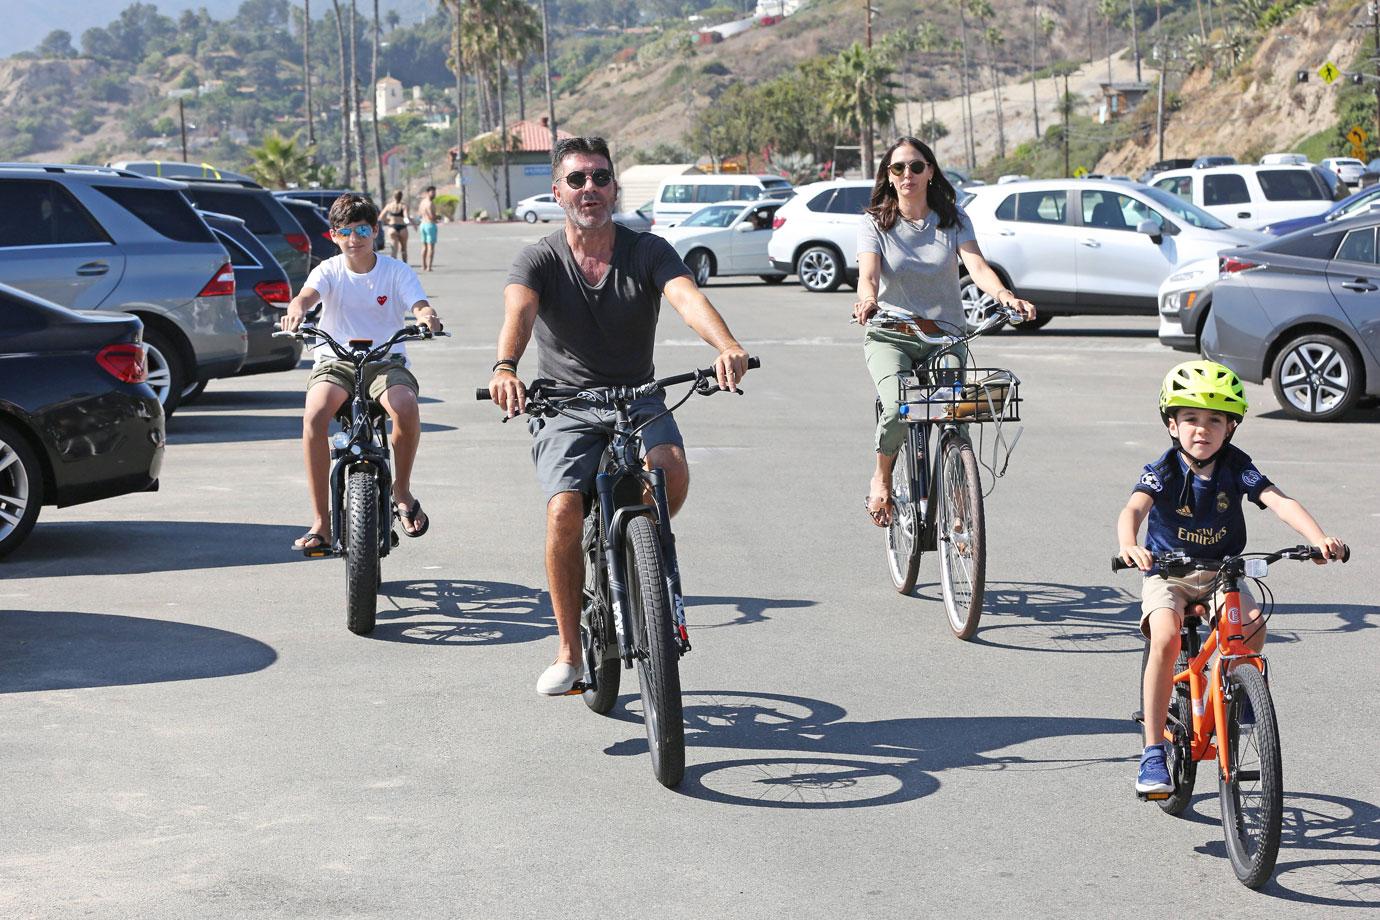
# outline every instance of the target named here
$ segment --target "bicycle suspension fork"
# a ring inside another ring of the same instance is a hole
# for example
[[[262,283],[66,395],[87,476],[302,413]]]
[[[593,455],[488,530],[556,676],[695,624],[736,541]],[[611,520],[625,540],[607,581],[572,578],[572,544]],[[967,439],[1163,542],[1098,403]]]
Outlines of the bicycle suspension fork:
[[[691,651],[680,576],[675,548],[675,539],[670,524],[670,513],[664,471],[660,468],[653,468],[650,472],[653,496],[658,518],[658,531],[663,558],[666,585],[673,607],[677,643],[681,655]]]

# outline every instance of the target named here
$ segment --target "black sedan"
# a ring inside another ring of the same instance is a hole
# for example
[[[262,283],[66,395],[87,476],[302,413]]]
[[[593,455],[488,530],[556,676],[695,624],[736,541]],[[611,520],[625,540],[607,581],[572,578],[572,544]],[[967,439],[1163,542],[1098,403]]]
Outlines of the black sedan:
[[[0,558],[18,546],[32,529],[42,505],[67,506],[133,492],[156,490],[164,451],[164,414],[159,401],[147,382],[147,366],[142,341],[143,322],[128,314],[69,310],[0,284]]]
[[[341,253],[331,237],[329,223],[324,213],[308,201],[281,196],[279,199],[297,219],[307,234],[311,244],[311,264],[313,269],[323,261]]]

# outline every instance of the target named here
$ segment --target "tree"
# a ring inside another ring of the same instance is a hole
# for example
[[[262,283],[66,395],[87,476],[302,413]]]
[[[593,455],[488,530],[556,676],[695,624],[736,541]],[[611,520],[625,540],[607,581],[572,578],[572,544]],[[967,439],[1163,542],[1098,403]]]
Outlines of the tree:
[[[286,188],[291,184],[300,184],[305,181],[311,168],[306,152],[297,147],[298,134],[286,139],[276,132],[268,132],[260,147],[247,149],[253,161],[249,169],[251,176],[264,185],[279,188]]]
[[[339,47],[339,65],[341,154],[343,166],[344,184],[348,186],[352,184],[351,157],[349,121],[350,105],[350,97],[347,67],[347,59],[344,28],[339,0],[332,0]]]
[[[375,158],[378,174],[379,201],[381,205],[388,199],[382,159],[382,149],[379,131],[380,114],[377,103],[378,64],[380,37],[379,0],[374,0],[373,37],[371,83],[374,98],[373,137]]]
[[[350,45],[350,95],[355,134],[356,153],[359,173],[359,180],[363,191],[368,192],[368,176],[365,159],[363,126],[362,122],[358,76],[358,45],[357,0],[350,0],[350,12],[349,27],[351,40]]]
[[[864,175],[870,179],[875,164],[871,126],[879,121],[889,120],[895,109],[896,97],[889,92],[896,85],[890,80],[891,70],[873,52],[856,43],[840,52],[829,66],[830,85],[827,94],[827,103],[836,120],[859,137]]]
[[[1111,83],[1113,78],[1112,69],[1112,51],[1110,37],[1110,31],[1112,20],[1119,7],[1119,0],[1098,0],[1097,8],[1104,20],[1104,42],[1107,59],[1107,81]]]
[[[58,29],[50,32],[39,44],[35,49],[36,55],[41,58],[48,58],[67,59],[76,57],[78,51],[72,46],[72,33]]]
[[[310,36],[312,25],[310,10],[310,0],[303,0],[304,5],[303,16],[302,43],[304,87],[304,100],[307,136],[307,141],[309,156],[314,156],[316,142],[312,103]]]

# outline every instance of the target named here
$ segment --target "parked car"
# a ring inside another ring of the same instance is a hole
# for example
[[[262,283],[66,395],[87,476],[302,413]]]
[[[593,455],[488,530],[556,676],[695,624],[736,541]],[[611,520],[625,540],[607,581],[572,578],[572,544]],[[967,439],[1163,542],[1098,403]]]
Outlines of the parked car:
[[[1235,165],[1170,171],[1155,177],[1153,186],[1176,195],[1210,213],[1229,225],[1256,230],[1275,221],[1323,213],[1330,205],[1331,197],[1323,182],[1318,179],[1310,166],[1281,166]]]
[[[565,214],[564,210],[551,193],[546,193],[528,197],[518,202],[514,208],[514,216],[529,223],[544,222],[549,222],[553,220],[564,220]]]
[[[1276,236],[1282,236],[1304,228],[1360,215],[1380,207],[1380,187],[1373,186],[1361,190],[1336,203],[1326,211],[1320,214],[1276,222],[1262,228],[1263,232]]]
[[[791,197],[795,190],[789,181],[779,176],[743,174],[689,174],[663,179],[653,203],[653,222],[655,226],[673,226],[707,204],[728,201],[748,201],[771,197],[785,199]]]
[[[315,206],[329,227],[328,215],[331,206],[341,195],[350,194],[360,195],[372,203],[374,199],[366,192],[352,189],[338,188],[298,188],[274,191],[272,195],[280,200],[290,199],[309,202]],[[378,233],[375,239],[375,250],[380,251],[385,248],[384,233]],[[332,255],[339,251],[333,250]]]
[[[246,356],[246,332],[237,314],[234,296],[234,274],[224,249],[183,196],[183,183],[138,176],[104,167],[0,163],[0,212],[6,215],[0,227],[0,281],[65,307],[135,313],[144,324],[142,339],[148,353],[149,381],[169,416],[176,408],[183,392],[192,381],[236,374]]]
[[[277,199],[289,210],[307,235],[310,242],[310,268],[314,268],[323,261],[332,257],[340,251],[331,237],[329,223],[324,213],[307,201],[299,199],[281,197]]]
[[[873,184],[871,180],[832,180],[805,185],[796,190],[797,194],[778,209],[773,223],[774,231],[767,248],[772,267],[779,273],[797,275],[803,288],[810,292],[831,292],[842,283],[856,284],[857,272],[856,245],[858,224],[869,202]]]
[[[294,290],[299,290],[305,282],[310,269],[311,243],[301,225],[281,202],[260,185],[246,180],[201,180],[187,180],[185,194],[196,207],[202,210],[233,215],[245,221],[251,232],[257,235],[287,273]]]
[[[1237,162],[1234,156],[1226,155],[1205,155],[1197,157],[1193,160],[1191,168],[1200,169],[1222,166],[1235,165]]]
[[[250,176],[227,170],[221,170],[209,164],[174,161],[144,160],[142,161],[122,161],[108,162],[107,166],[119,170],[159,178],[184,180],[189,179],[236,180],[253,181]]]
[[[1143,183],[1149,183],[1159,174],[1171,170],[1190,168],[1194,165],[1193,158],[1172,158],[1155,162],[1140,174],[1139,181]]]
[[[1359,159],[1347,157],[1332,157],[1322,159],[1318,165],[1332,172],[1343,182],[1349,185],[1354,185],[1358,183],[1366,169],[1366,164]]]
[[[1310,161],[1306,155],[1299,153],[1271,153],[1263,155],[1259,161],[1259,165],[1310,165]]]
[[[141,338],[142,322],[128,313],[73,311],[0,283],[0,558],[14,550],[30,534],[43,505],[67,506],[133,492],[157,489],[164,448],[164,415],[158,399],[147,383],[147,366]]]
[[[971,177],[968,173],[955,168],[949,167],[942,170],[955,189],[961,189],[972,186],[981,186],[986,184],[983,180]]]
[[[1025,174],[1004,174],[997,177],[996,184],[1000,185],[1029,180],[1029,175]]]
[[[1060,179],[1025,182],[974,190],[965,207],[983,255],[1010,288],[1039,306],[1039,319],[1020,328],[1038,328],[1055,316],[1086,313],[1155,315],[1161,283],[1180,266],[1199,259],[1215,257],[1219,251],[1264,241],[1264,234],[1231,228],[1204,211],[1155,187],[1115,180]],[[992,302],[963,271],[960,281],[965,313],[973,323],[983,315]]]
[[[612,218],[615,222],[634,230],[641,232],[649,231],[652,226],[652,200],[631,211],[621,211],[614,214]]]
[[[1380,215],[1370,214],[1306,229],[1225,255],[1202,337],[1203,354],[1230,367],[1244,379],[1259,383],[1268,377],[1281,407],[1291,417],[1314,421],[1334,421],[1345,415],[1363,395],[1380,395],[1380,266],[1376,260],[1376,229],[1380,224]]]
[[[1219,274],[1220,258],[1215,256],[1179,265],[1159,287],[1159,317],[1158,338],[1161,344],[1179,350],[1197,352],[1200,348],[1201,330],[1210,308],[1212,295]]]
[[[244,363],[238,372],[240,376],[294,369],[302,354],[302,343],[292,338],[274,338],[273,334],[293,295],[286,273],[256,236],[249,231],[245,222],[232,216],[200,212],[227,251],[235,274],[237,309],[248,336],[248,348]],[[195,393],[204,389],[206,381],[199,381]]]
[[[767,253],[774,217],[783,202],[759,199],[755,201],[729,201],[703,207],[675,227],[654,226],[651,231],[669,241],[689,267],[697,284],[703,288],[712,276],[757,275],[769,283],[780,283],[787,275],[773,269]]]
[[[1318,179],[1322,181],[1329,191],[1330,200],[1337,201],[1344,199],[1351,193],[1349,187],[1339,179],[1335,173],[1316,164],[1312,164],[1309,168]]]

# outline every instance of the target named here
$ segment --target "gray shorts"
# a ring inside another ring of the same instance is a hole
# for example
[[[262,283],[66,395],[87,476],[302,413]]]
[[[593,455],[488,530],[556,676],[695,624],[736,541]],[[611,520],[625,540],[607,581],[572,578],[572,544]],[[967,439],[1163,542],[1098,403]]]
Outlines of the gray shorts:
[[[592,494],[601,459],[609,440],[605,432],[588,423],[560,415],[545,419],[531,418],[528,429],[533,435],[532,455],[539,484],[547,500],[565,491]],[[683,439],[673,416],[668,413],[641,430],[644,452],[667,443],[684,449]],[[611,424],[615,417],[614,411],[600,404],[573,400],[563,408],[578,416]],[[638,399],[632,404],[630,414],[635,424],[641,424],[666,409],[664,397],[654,396]]]

